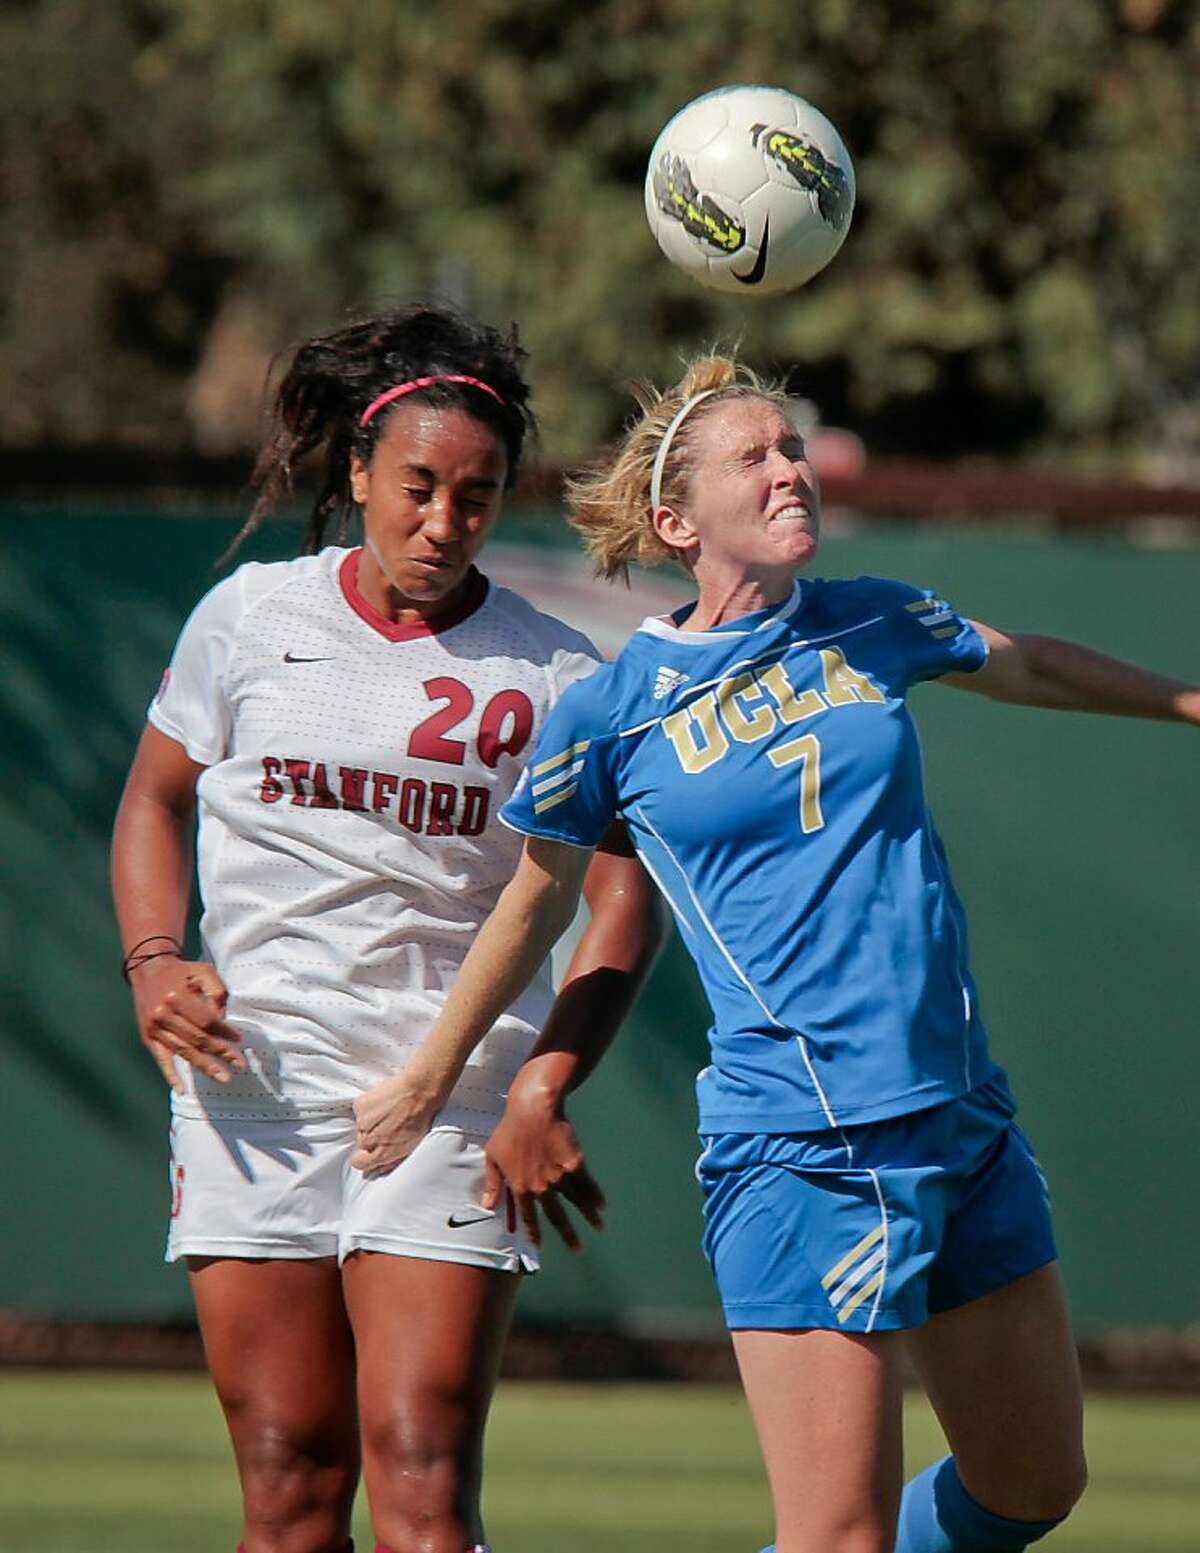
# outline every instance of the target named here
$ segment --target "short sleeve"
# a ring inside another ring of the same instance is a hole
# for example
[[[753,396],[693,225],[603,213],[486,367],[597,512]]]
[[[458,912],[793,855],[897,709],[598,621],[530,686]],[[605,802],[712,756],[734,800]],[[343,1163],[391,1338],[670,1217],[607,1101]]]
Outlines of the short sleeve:
[[[603,687],[609,676],[605,666],[570,686],[548,716],[532,756],[513,795],[500,811],[501,822],[523,834],[588,848],[595,847],[608,829],[617,809],[613,764],[616,744]]]
[[[146,715],[154,727],[183,746],[191,759],[203,765],[212,765],[225,757],[231,740],[232,720],[225,682],[242,607],[242,590],[237,572],[217,585],[199,602],[181,631],[169,666]]]
[[[976,672],[986,662],[988,654],[986,643],[971,623],[942,598],[932,591],[905,587],[896,609],[896,630],[904,660],[906,683],[917,683],[951,673]]]

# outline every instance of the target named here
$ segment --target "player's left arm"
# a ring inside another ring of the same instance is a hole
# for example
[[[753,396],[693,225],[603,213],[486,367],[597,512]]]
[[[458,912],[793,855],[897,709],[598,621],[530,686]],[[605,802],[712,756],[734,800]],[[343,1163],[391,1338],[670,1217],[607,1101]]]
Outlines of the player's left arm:
[[[1200,689],[1060,638],[1022,633],[1006,633],[977,621],[970,622],[988,646],[988,658],[976,672],[943,675],[941,683],[1015,705],[1200,724]]]
[[[588,1077],[604,1054],[625,1017],[661,943],[666,921],[661,895],[637,857],[623,822],[615,821],[597,848],[584,878],[583,895],[590,918],[564,974],[562,986],[528,1062],[543,1054],[561,1053],[569,1067],[558,1087],[561,1095],[574,1089]]]
[[[560,990],[537,1043],[511,1085],[504,1114],[488,1142],[484,1207],[495,1207],[506,1190],[512,1228],[518,1215],[534,1244],[540,1243],[539,1206],[566,1244],[580,1250],[578,1235],[558,1198],[563,1196],[594,1228],[601,1228],[605,1197],[588,1168],[575,1130],[564,1110],[565,1097],[588,1077],[609,1047],[630,1008],[661,943],[666,921],[660,894],[636,856],[623,823],[615,822],[595,852],[584,880],[583,895],[591,917],[566,970]]]

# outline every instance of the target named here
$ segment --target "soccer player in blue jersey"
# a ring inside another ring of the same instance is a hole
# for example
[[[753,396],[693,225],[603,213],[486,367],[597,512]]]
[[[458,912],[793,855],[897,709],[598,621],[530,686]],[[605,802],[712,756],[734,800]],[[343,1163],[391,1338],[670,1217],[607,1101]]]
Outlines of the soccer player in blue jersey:
[[[523,781],[501,816],[528,838],[519,869],[467,958],[445,1010],[406,1069],[357,1102],[361,1165],[385,1165],[412,1148],[491,1022],[515,998],[572,917],[590,852],[618,815],[671,906],[713,1006],[712,1062],[698,1077],[706,1242],[766,1461],[776,1512],[777,1553],[968,1553],[1020,1549],[1046,1535],[1069,1511],[1084,1488],[1080,1382],[1041,1176],[1001,1071],[992,1061],[968,960],[965,921],[924,796],[919,743],[905,703],[910,686],[929,679],[1011,703],[1200,723],[1200,692],[1055,638],[1009,635],[963,618],[934,593],[889,580],[803,578],[818,545],[818,486],[783,397],[724,358],[703,359],[665,395],[650,395],[612,464],[575,485],[573,518],[602,572],[672,558],[691,572],[699,598],[669,618],[647,620],[617,659],[568,691],[549,716]],[[535,1230],[538,1202],[562,1225],[556,1188],[597,1221],[601,1201],[561,1107],[564,1095],[598,1058],[597,1044],[538,1048],[512,1088],[505,1117],[490,1144],[489,1206],[505,1182]],[[952,1454],[901,1489],[900,1375],[906,1346],[946,1432]]]

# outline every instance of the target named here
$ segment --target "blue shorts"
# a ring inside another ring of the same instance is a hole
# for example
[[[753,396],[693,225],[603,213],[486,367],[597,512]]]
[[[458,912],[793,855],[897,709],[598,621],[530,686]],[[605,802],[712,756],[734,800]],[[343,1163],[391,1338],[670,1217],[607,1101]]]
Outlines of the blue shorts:
[[[973,1301],[1056,1258],[1045,1181],[1028,1141],[1012,1119],[1016,1108],[999,1073],[956,1101],[874,1123],[803,1134],[724,1133],[705,1137],[696,1172],[705,1196],[705,1244],[730,1329],[780,1330],[814,1328],[866,1332],[921,1326],[930,1315]]]

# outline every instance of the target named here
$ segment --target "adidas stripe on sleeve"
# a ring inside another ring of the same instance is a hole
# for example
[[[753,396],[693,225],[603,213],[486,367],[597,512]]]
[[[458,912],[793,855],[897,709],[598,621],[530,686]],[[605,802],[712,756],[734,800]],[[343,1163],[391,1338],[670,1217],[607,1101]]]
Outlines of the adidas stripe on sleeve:
[[[500,812],[500,820],[516,832],[587,848],[595,847],[606,832],[617,810],[613,765],[617,741],[612,730],[606,690],[610,677],[609,665],[602,665],[593,675],[570,686],[550,714],[516,791]]]
[[[983,666],[988,656],[987,646],[972,624],[932,590],[916,590],[897,584],[897,590],[908,596],[898,611],[902,618],[897,621],[897,638],[904,652],[909,684],[957,672],[974,672]]]

